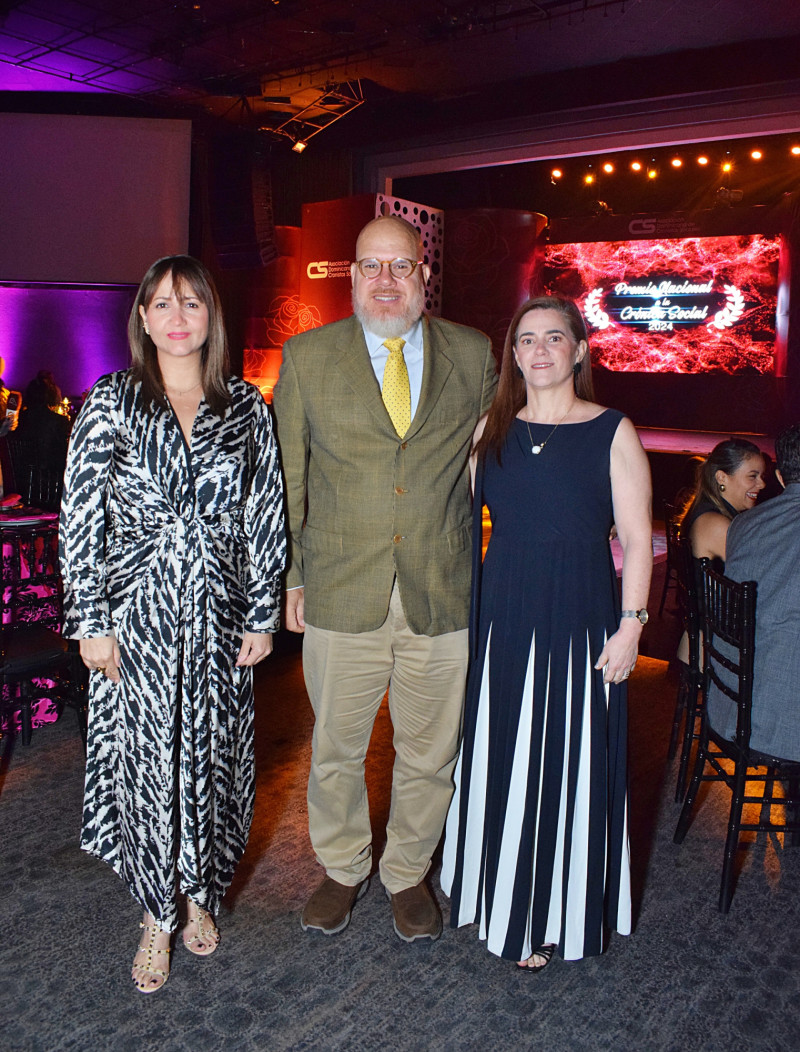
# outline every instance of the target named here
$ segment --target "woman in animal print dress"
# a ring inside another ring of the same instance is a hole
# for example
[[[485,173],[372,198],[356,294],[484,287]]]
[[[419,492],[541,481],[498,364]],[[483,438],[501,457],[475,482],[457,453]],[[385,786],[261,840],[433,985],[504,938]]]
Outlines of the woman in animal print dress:
[[[218,295],[206,267],[188,256],[173,256],[155,262],[141,283],[128,323],[133,367],[101,377],[89,393],[73,431],[66,474],[61,526],[66,634],[80,638],[81,656],[91,672],[89,736],[81,846],[112,866],[145,911],[131,977],[145,994],[159,989],[168,978],[171,935],[178,925],[178,902],[185,902],[184,945],[195,954],[211,955],[220,940],[213,918],[246,845],[254,804],[253,698],[252,667],[269,654],[279,617],[278,597],[285,552],[281,480],[268,408],[256,388],[230,375],[225,332]]]

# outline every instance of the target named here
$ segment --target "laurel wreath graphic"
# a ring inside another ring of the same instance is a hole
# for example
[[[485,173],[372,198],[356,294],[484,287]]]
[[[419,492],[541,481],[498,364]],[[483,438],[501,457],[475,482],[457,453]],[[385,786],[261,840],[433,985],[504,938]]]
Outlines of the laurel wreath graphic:
[[[714,319],[706,324],[709,329],[713,327],[720,330],[733,326],[740,320],[745,308],[745,300],[741,291],[733,285],[722,285],[726,295],[726,302],[724,307],[714,315]]]
[[[587,320],[596,328],[601,329],[606,329],[611,323],[608,314],[603,311],[600,306],[600,302],[603,294],[603,287],[598,287],[590,292],[586,298],[584,308]]]

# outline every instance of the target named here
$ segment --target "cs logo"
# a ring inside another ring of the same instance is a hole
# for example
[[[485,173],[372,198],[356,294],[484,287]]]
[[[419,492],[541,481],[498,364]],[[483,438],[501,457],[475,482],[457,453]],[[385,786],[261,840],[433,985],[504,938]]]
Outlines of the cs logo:
[[[328,269],[329,265],[328,261],[317,261],[311,262],[307,265],[307,275],[309,279],[319,279],[328,277]]]
[[[652,219],[643,219],[641,220],[632,220],[629,225],[629,233],[633,235],[640,234],[651,234],[656,232],[657,226],[656,220]]]

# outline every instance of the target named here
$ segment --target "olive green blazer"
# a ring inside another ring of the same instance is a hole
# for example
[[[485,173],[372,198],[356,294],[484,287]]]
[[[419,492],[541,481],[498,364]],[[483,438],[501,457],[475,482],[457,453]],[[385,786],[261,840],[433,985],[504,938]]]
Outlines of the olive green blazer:
[[[488,337],[475,330],[436,318],[425,318],[423,373],[418,407],[407,434],[400,440],[383,403],[359,321],[354,316],[293,337],[286,344],[273,402],[285,481],[290,551],[286,587],[304,586],[304,620],[317,628],[352,633],[374,630],[384,623],[396,575],[407,623],[416,634],[436,635],[465,628],[469,618],[471,515],[467,463],[473,429],[491,403],[497,383],[495,362]]]

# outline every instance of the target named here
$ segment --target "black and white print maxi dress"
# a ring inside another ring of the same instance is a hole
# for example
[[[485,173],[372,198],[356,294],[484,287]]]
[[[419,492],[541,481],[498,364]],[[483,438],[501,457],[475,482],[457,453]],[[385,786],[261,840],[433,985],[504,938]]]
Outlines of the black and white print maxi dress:
[[[502,452],[502,467],[490,453],[481,471],[483,499],[491,513],[492,533],[484,563],[473,591],[473,639],[462,750],[456,771],[456,790],[447,821],[442,886],[452,900],[451,926],[480,922],[479,935],[493,954],[520,962],[545,943],[558,944],[560,954],[569,961],[602,952],[605,927],[631,933],[627,815],[627,686],[605,685],[593,666],[619,623],[618,587],[608,538],[612,522],[609,450],[622,415],[609,409],[592,421],[558,427],[539,455],[533,455],[526,423],[516,419]],[[531,424],[533,442],[544,443],[552,427]]]
[[[115,634],[121,651],[121,683],[117,685],[96,671],[90,677],[89,735],[81,846],[112,866],[139,902],[165,930],[177,926],[176,893],[183,890],[203,907],[215,912],[245,848],[255,802],[252,669],[234,667],[244,631],[268,632],[278,628],[280,576],[285,554],[281,480],[268,408],[256,388],[234,377],[227,382],[232,401],[220,419],[201,401],[188,444],[171,408],[143,408],[139,384],[120,371],[101,378],[92,389],[75,423],[67,466],[61,524],[66,634],[79,638]]]

